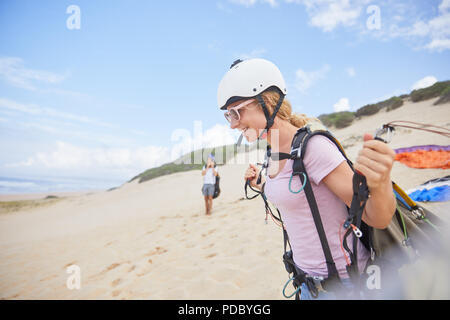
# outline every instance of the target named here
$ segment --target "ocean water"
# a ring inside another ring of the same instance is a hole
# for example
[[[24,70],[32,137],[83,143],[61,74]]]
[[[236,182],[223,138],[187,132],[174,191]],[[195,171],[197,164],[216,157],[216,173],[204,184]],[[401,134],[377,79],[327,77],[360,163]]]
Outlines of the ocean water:
[[[124,181],[97,180],[78,178],[56,178],[36,179],[38,178],[29,179],[9,177],[0,177],[0,194],[11,194],[34,193],[59,192],[81,191],[92,190],[106,190],[113,187],[117,187],[124,183]]]

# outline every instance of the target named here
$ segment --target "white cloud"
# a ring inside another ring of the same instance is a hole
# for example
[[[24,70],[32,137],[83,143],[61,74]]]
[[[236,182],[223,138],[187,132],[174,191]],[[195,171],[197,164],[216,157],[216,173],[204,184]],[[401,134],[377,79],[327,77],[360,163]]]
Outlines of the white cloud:
[[[338,102],[333,105],[334,112],[336,112],[349,111],[350,109],[349,99],[347,98],[340,98]]]
[[[0,187],[11,188],[18,187],[23,188],[27,188],[36,186],[36,184],[32,182],[24,182],[6,181],[0,181]]]
[[[448,11],[450,8],[450,0],[443,0],[439,6],[438,9],[439,11],[444,13]]]
[[[41,107],[35,104],[24,104],[8,99],[4,98],[0,98],[0,109],[7,109],[33,115],[40,115],[69,120],[82,123],[91,124],[99,126],[112,128],[115,127],[114,125],[97,120],[84,116],[59,111],[55,109],[46,107]]]
[[[346,69],[347,75],[350,77],[354,77],[356,74],[356,72],[354,68],[352,67],[350,67]]]
[[[55,150],[47,152],[38,152],[24,161],[5,165],[5,167],[11,168],[20,167],[30,167],[37,171],[41,169],[49,169],[69,172],[72,170],[89,172],[99,170],[103,171],[116,169],[124,171],[141,171],[159,165],[165,162],[170,162],[168,148],[156,146],[145,146],[132,149],[122,148],[89,148],[75,145],[62,141],[58,141],[55,146]]]
[[[260,58],[266,53],[266,49],[260,48],[262,49],[255,49],[248,53],[243,53],[236,55],[238,59],[239,58],[244,60],[249,59],[256,58]]]
[[[275,1],[277,0],[264,0],[264,2],[268,3],[270,6],[275,7],[279,4]]]
[[[415,90],[425,88],[430,86],[434,84],[438,81],[434,76],[427,76],[419,80],[412,85],[411,90]]]
[[[308,90],[308,89],[314,85],[319,81],[325,78],[326,74],[329,72],[330,68],[328,65],[325,65],[318,70],[307,72],[299,68],[296,72],[296,82],[295,86],[301,93],[305,94]]]
[[[206,130],[203,136],[202,143],[204,147],[213,147],[231,144],[234,144],[236,141],[236,131],[231,129],[228,125],[216,124],[211,128]]]
[[[235,143],[237,139],[237,133],[225,125],[217,124],[203,132],[191,134],[188,130],[184,130],[186,133],[178,143],[169,147],[151,145],[147,146],[119,148],[86,147],[63,141],[58,141],[52,146],[52,150],[37,152],[21,161],[5,164],[5,169],[24,170],[31,172],[49,173],[64,176],[92,176],[125,179],[145,170],[175,160],[180,156],[196,149],[220,146]],[[49,126],[48,130],[52,130]]]
[[[93,134],[92,132],[86,130],[72,129],[72,130],[67,128],[74,125],[66,122],[57,121],[54,123],[50,122],[50,124],[43,124],[42,121],[37,120],[33,122],[16,122],[14,127],[19,127],[29,131],[33,134],[35,134],[39,131],[47,133],[52,135],[56,137],[66,137],[82,139],[87,141],[104,145],[129,145],[134,142],[134,141],[127,138],[122,135],[119,136],[115,135],[110,135],[101,133],[97,133]],[[43,119],[47,122],[47,119]]]
[[[171,161],[175,160],[181,156],[194,150],[205,148],[210,148],[219,146],[235,144],[239,135],[237,131],[231,129],[228,125],[217,124],[210,128],[204,131],[203,130],[201,121],[195,121],[194,126],[194,133],[192,134],[189,130],[183,129],[177,129],[172,132],[171,139],[172,142],[177,143],[172,147],[171,156]]]
[[[424,19],[423,11],[411,2],[406,3],[391,1],[382,1],[378,4],[372,0],[285,0],[286,3],[296,3],[304,6],[309,16],[309,24],[320,29],[325,32],[330,32],[340,26],[351,27],[356,27],[360,34],[370,34],[377,38],[384,40],[399,38],[404,38],[412,41],[417,49],[426,49],[439,52],[450,49],[450,0],[442,0],[435,11],[437,14],[434,18]],[[365,10],[370,3],[381,6],[380,11],[383,13],[381,26],[375,30],[368,30],[364,25],[368,17],[365,15]],[[234,3],[249,7],[253,6],[259,2],[263,2],[270,3],[273,7],[278,5],[278,2],[270,0],[228,0]]]
[[[383,40],[399,38],[404,38],[410,40],[416,48],[439,52],[450,49],[450,0],[442,0],[435,11],[438,14],[431,18],[424,19],[423,11],[411,2],[406,3],[391,1],[378,3],[381,7],[380,9],[382,13],[381,28],[375,31],[362,27],[368,16],[364,15],[366,7],[372,2],[378,4],[370,0],[286,0],[287,3],[295,3],[304,5],[309,16],[309,24],[320,29],[325,32],[330,32],[339,26],[359,26],[359,30],[360,34],[370,34]]]
[[[231,13],[233,11],[227,7],[222,3],[221,2],[217,2],[216,5],[216,6],[218,9],[227,13]]]
[[[395,23],[389,26],[388,31],[382,35],[387,39],[398,38],[404,38],[412,41],[416,44],[419,43],[418,48],[423,49],[427,49],[431,51],[436,51],[440,52],[445,50],[450,49],[450,0],[443,0],[438,7],[438,15],[430,19],[415,18],[412,14],[406,21],[414,21],[411,25],[399,26]]]
[[[359,8],[353,9],[348,6],[348,1],[344,1],[339,3],[331,3],[326,9],[322,9],[317,11],[311,15],[310,25],[321,28],[323,31],[328,32],[333,30],[340,24],[347,26],[354,25],[356,20],[360,15],[361,11]]]
[[[18,102],[3,98],[0,98],[0,108],[3,108],[11,110],[35,115],[42,114],[42,109],[37,106],[33,104],[23,105],[25,104],[18,103]]]
[[[254,5],[258,2],[268,3],[271,7],[274,7],[278,5],[277,1],[275,0],[236,0],[228,0],[231,2],[235,4],[242,5],[248,7],[250,7]]]
[[[62,138],[73,138],[82,139],[87,141],[104,145],[129,145],[135,141],[127,137],[126,133],[130,133],[134,135],[144,135],[143,131],[132,129],[126,131],[121,129],[122,134],[118,135],[116,130],[121,126],[97,120],[89,117],[56,110],[56,109],[44,107],[34,104],[24,104],[4,98],[0,98],[0,112],[10,116],[9,122],[14,124],[14,128],[26,130],[28,134],[35,134],[41,132]],[[111,129],[116,129],[110,134],[106,133],[104,128]],[[24,119],[23,114],[32,116]]]
[[[253,6],[257,1],[258,0],[230,0],[230,2],[241,5],[249,7],[249,6]]]
[[[351,26],[355,24],[360,16],[364,5],[371,1],[359,0],[352,0],[354,1],[346,0],[286,0],[286,2],[303,4],[305,6],[310,19],[309,22],[312,26],[320,28],[325,32],[330,32],[340,25],[347,26]]]
[[[15,57],[0,57],[0,77],[4,79],[8,83],[14,86],[22,88],[33,91],[36,91],[35,83],[41,83],[54,84],[62,82],[67,76],[47,71],[26,68],[22,59]]]
[[[432,41],[425,46],[425,48],[429,49],[432,51],[437,51],[439,52],[448,49],[450,49],[450,39],[433,39]]]

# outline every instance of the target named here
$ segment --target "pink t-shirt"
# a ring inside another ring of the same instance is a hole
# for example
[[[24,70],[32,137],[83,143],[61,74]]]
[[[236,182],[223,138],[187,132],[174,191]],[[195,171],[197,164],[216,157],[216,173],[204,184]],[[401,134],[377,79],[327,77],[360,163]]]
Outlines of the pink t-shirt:
[[[279,209],[292,247],[294,261],[300,269],[313,276],[327,276],[328,274],[324,255],[319,238],[304,190],[297,194],[290,193],[288,184],[292,174],[293,160],[288,159],[278,175],[272,179],[266,175],[265,193],[269,201]],[[348,214],[346,206],[321,180],[345,160],[343,156],[334,144],[328,138],[318,135],[309,140],[304,158],[305,167],[311,183],[329,245],[337,270],[342,278],[347,278],[345,254],[341,248],[341,241],[339,237],[339,229],[341,229],[341,238],[345,232],[342,225]],[[362,271],[370,255],[362,243],[358,240],[358,269]],[[292,178],[291,189],[295,191],[301,189],[301,182],[299,176]],[[346,240],[351,250],[353,245],[353,233]]]

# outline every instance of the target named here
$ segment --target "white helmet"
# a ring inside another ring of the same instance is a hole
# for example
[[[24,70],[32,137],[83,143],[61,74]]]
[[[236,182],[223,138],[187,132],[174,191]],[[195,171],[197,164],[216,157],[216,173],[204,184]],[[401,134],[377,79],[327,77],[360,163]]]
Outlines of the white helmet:
[[[254,97],[271,87],[275,87],[285,96],[287,92],[285,82],[279,69],[271,62],[265,59],[255,58],[256,59],[243,60],[236,60],[224,76],[221,81],[218,88],[218,107],[223,110],[230,104],[241,99]]]

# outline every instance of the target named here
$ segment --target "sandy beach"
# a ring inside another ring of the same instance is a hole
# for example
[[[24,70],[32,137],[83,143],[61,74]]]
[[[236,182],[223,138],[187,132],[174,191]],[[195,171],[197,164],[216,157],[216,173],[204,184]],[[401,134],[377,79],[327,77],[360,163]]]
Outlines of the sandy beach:
[[[204,216],[204,201],[201,193],[202,179],[200,171],[183,172],[157,178],[140,184],[134,181],[111,191],[86,192],[63,194],[53,203],[0,214],[0,299],[283,299],[282,289],[288,277],[282,262],[283,244],[281,231],[270,219],[266,225],[263,202],[259,199],[244,201],[243,172],[247,166],[244,155],[238,155],[240,164],[227,164],[220,167],[222,194],[214,201],[212,216]],[[354,159],[362,144],[362,137],[365,132],[372,133],[383,124],[395,120],[417,121],[450,128],[450,104],[432,105],[436,98],[416,103],[407,102],[401,107],[389,112],[381,111],[373,116],[362,118],[349,127],[332,131],[345,147],[350,158]],[[448,175],[448,170],[436,169],[414,169],[395,162],[391,178],[405,190],[415,187],[428,180]],[[449,145],[448,137],[416,130],[398,129],[389,146],[396,148],[428,144]],[[81,288],[69,290],[66,285],[68,274],[65,269],[72,265],[80,266],[81,273]],[[449,203],[424,203],[445,220],[449,220]],[[0,195],[0,201],[31,199],[30,196]],[[438,297],[445,289],[438,288],[434,297]]]

